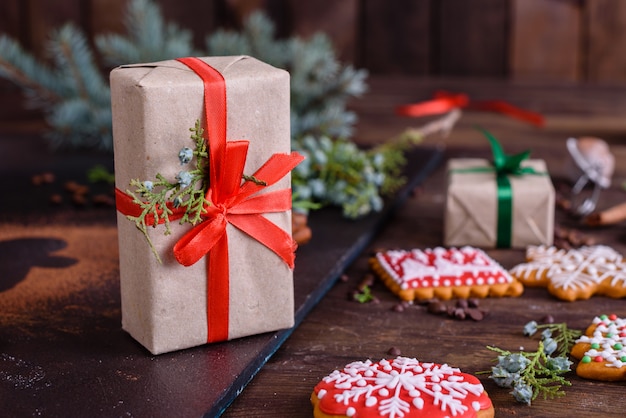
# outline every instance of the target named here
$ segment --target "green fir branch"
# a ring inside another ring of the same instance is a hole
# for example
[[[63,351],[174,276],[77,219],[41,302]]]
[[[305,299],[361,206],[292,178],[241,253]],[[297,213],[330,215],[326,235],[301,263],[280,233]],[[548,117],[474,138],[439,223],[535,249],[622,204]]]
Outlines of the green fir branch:
[[[106,83],[101,73],[95,63],[93,53],[83,33],[71,24],[67,24],[52,33],[51,40],[48,45],[48,51],[56,66],[56,70],[60,79],[64,81],[66,87],[72,97],[79,97],[96,106],[110,100],[110,94]]]
[[[347,99],[360,96],[366,89],[367,71],[357,70],[350,66],[342,67],[338,61],[330,40],[326,35],[319,33],[307,40],[297,37],[293,37],[286,40],[276,39],[274,25],[262,12],[254,12],[246,19],[240,32],[219,30],[206,38],[206,45],[210,55],[249,55],[274,66],[288,70],[291,75],[291,117],[292,137],[296,138],[309,134],[337,137],[348,137],[356,120],[356,115],[345,108]]]
[[[60,86],[58,78],[52,70],[44,63],[36,59],[22,48],[20,44],[6,35],[0,34],[0,76],[4,77],[24,89],[28,96],[32,104],[37,106],[46,105],[50,105],[59,101],[64,92],[59,88]]]
[[[112,149],[110,93],[107,83],[99,70],[85,36],[70,23],[53,32],[48,45],[48,51],[55,64],[57,76],[65,91],[63,101],[52,108],[47,118],[48,123],[56,129],[48,135],[55,146],[94,147],[105,149]]]
[[[159,7],[155,2],[148,0],[133,0],[128,5],[124,21],[127,35],[113,34],[100,35],[95,38],[96,45],[107,63],[113,66],[124,64],[160,61],[179,57],[201,55],[201,51],[194,51],[191,31],[185,30],[174,24],[166,22]]]
[[[294,207],[303,210],[314,209],[328,204],[340,206],[347,217],[354,218],[382,209],[382,196],[395,190],[402,184],[399,174],[404,161],[398,151],[383,150],[382,160],[377,151],[368,152],[356,149],[348,139],[357,120],[356,114],[346,108],[346,100],[362,95],[366,90],[367,72],[343,65],[338,60],[331,41],[325,34],[317,34],[308,39],[296,37],[277,39],[273,22],[261,12],[252,13],[245,21],[241,31],[216,31],[206,39],[207,52],[194,51],[191,32],[165,20],[157,2],[150,0],[130,0],[126,11],[125,34],[104,34],[95,37],[96,51],[92,51],[84,35],[70,24],[53,31],[48,49],[52,67],[36,59],[8,37],[0,35],[0,75],[17,83],[34,103],[44,109],[51,129],[48,135],[53,145],[80,148],[92,147],[112,151],[112,130],[109,86],[96,63],[96,52],[109,65],[159,61],[181,56],[202,55],[251,55],[274,66],[288,70],[291,75],[291,108],[292,148],[300,148],[296,143],[308,136],[318,143],[307,150],[312,154],[325,154],[325,161],[301,165],[311,168],[295,174],[293,182],[301,190],[294,190]],[[194,213],[185,220],[198,221],[203,204],[199,193],[180,190],[178,203]],[[196,142],[195,154],[200,172],[208,172],[208,151]],[[255,181],[262,185],[262,180],[244,176],[244,181]],[[337,142],[337,146],[327,147],[326,139]],[[356,155],[352,158],[346,158],[350,148]]]

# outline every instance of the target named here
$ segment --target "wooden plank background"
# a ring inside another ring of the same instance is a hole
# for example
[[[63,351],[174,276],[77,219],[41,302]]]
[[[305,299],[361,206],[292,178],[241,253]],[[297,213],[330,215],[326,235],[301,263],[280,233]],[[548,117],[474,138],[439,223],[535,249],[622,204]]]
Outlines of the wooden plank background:
[[[622,0],[381,0],[320,0],[312,1],[284,0],[205,0],[185,1],[182,8],[180,0],[156,0],[167,19],[191,30],[198,47],[203,48],[205,36],[220,28],[239,28],[245,16],[255,9],[263,9],[276,24],[278,36],[295,35],[307,37],[320,30],[330,36],[341,60],[367,70],[374,75],[405,75],[431,77],[486,77],[503,79],[584,83],[588,82],[614,84],[626,82],[626,2]],[[124,12],[128,0],[1,0],[0,5],[0,31],[17,39],[26,48],[40,57],[45,57],[45,42],[50,31],[69,21],[75,23],[92,39],[94,35],[110,32],[122,32]],[[37,114],[22,107],[19,89],[0,78],[0,120],[30,118]]]

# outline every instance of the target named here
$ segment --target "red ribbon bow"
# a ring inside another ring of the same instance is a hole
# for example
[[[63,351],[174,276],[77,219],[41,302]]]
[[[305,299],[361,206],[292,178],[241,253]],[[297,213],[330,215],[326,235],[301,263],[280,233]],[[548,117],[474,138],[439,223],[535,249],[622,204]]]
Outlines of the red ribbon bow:
[[[204,113],[209,141],[209,189],[205,198],[211,203],[205,206],[206,212],[202,214],[203,221],[192,228],[174,245],[173,251],[178,263],[188,267],[207,255],[207,310],[208,342],[228,340],[229,280],[229,261],[226,227],[229,223],[252,237],[276,253],[292,269],[294,265],[296,245],[291,235],[264,217],[263,213],[287,211],[291,209],[291,189],[283,189],[255,195],[259,191],[266,186],[247,181],[241,184],[249,142],[244,140],[226,141],[226,127],[227,113],[225,80],[219,72],[200,59],[190,57],[178,59],[202,78],[204,85]],[[286,175],[305,158],[294,151],[290,154],[274,154],[253,175],[269,186],[273,185]],[[117,209],[125,215],[139,216],[141,209],[130,196],[118,189],[116,193]],[[170,220],[181,219],[185,209],[168,206],[174,212],[169,216]],[[146,216],[146,224],[154,223],[154,216]]]
[[[404,105],[396,107],[396,113],[402,116],[417,117],[445,113],[457,108],[467,108],[501,113],[540,127],[544,125],[544,117],[540,114],[517,107],[503,101],[498,100],[482,101],[471,101],[468,95],[460,93],[454,93],[443,91],[438,91],[431,100],[418,103]]]

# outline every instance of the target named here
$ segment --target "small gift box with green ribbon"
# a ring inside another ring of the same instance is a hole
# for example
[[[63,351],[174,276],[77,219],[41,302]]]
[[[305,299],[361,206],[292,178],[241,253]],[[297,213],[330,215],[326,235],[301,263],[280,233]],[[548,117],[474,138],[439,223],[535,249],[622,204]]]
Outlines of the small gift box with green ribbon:
[[[293,270],[296,246],[291,237],[291,194],[289,173],[304,158],[290,151],[289,73],[249,57],[186,58],[149,64],[125,65],[111,72],[111,85],[120,263],[122,327],[151,352],[155,354],[287,328],[294,324]]]
[[[469,245],[484,248],[524,248],[529,245],[551,245],[553,240],[555,200],[555,192],[544,160],[529,159],[529,152],[512,155],[507,155],[497,140],[488,131],[483,131],[490,143],[493,155],[492,160],[471,158],[451,159],[448,163],[447,171],[448,175],[446,205],[444,223],[444,246],[460,246]]]

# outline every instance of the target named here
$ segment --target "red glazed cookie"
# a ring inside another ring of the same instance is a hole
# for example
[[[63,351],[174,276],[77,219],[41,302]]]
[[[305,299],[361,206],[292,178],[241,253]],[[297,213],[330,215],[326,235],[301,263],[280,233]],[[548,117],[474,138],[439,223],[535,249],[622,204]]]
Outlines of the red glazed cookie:
[[[498,296],[519,296],[523,291],[523,285],[511,277],[507,271],[480,249],[467,246],[462,248],[444,248],[404,250],[393,250],[376,253],[370,260],[371,267],[388,287],[403,300],[410,301],[417,299],[439,298],[445,301],[455,297],[460,298]]]
[[[376,418],[455,417],[471,417],[488,418],[494,416],[494,409],[491,401],[479,380],[474,376],[462,372],[445,364],[423,363],[414,358],[398,357],[392,360],[384,359],[376,363],[369,360],[353,362],[345,366],[343,370],[336,370],[321,380],[315,387],[311,397],[315,418],[346,417]]]
[[[551,294],[562,300],[571,301],[587,299],[594,295],[602,295],[614,298],[626,297],[626,262],[621,254],[609,247],[599,245],[567,250],[554,247],[538,246],[531,246],[527,248],[526,255],[527,262],[515,267],[509,272],[526,286],[546,287]]]
[[[626,319],[620,318],[615,315],[604,315],[595,318],[585,334],[577,340],[571,352],[572,356],[580,360],[575,372],[581,377],[596,380],[611,381],[626,380]]]

